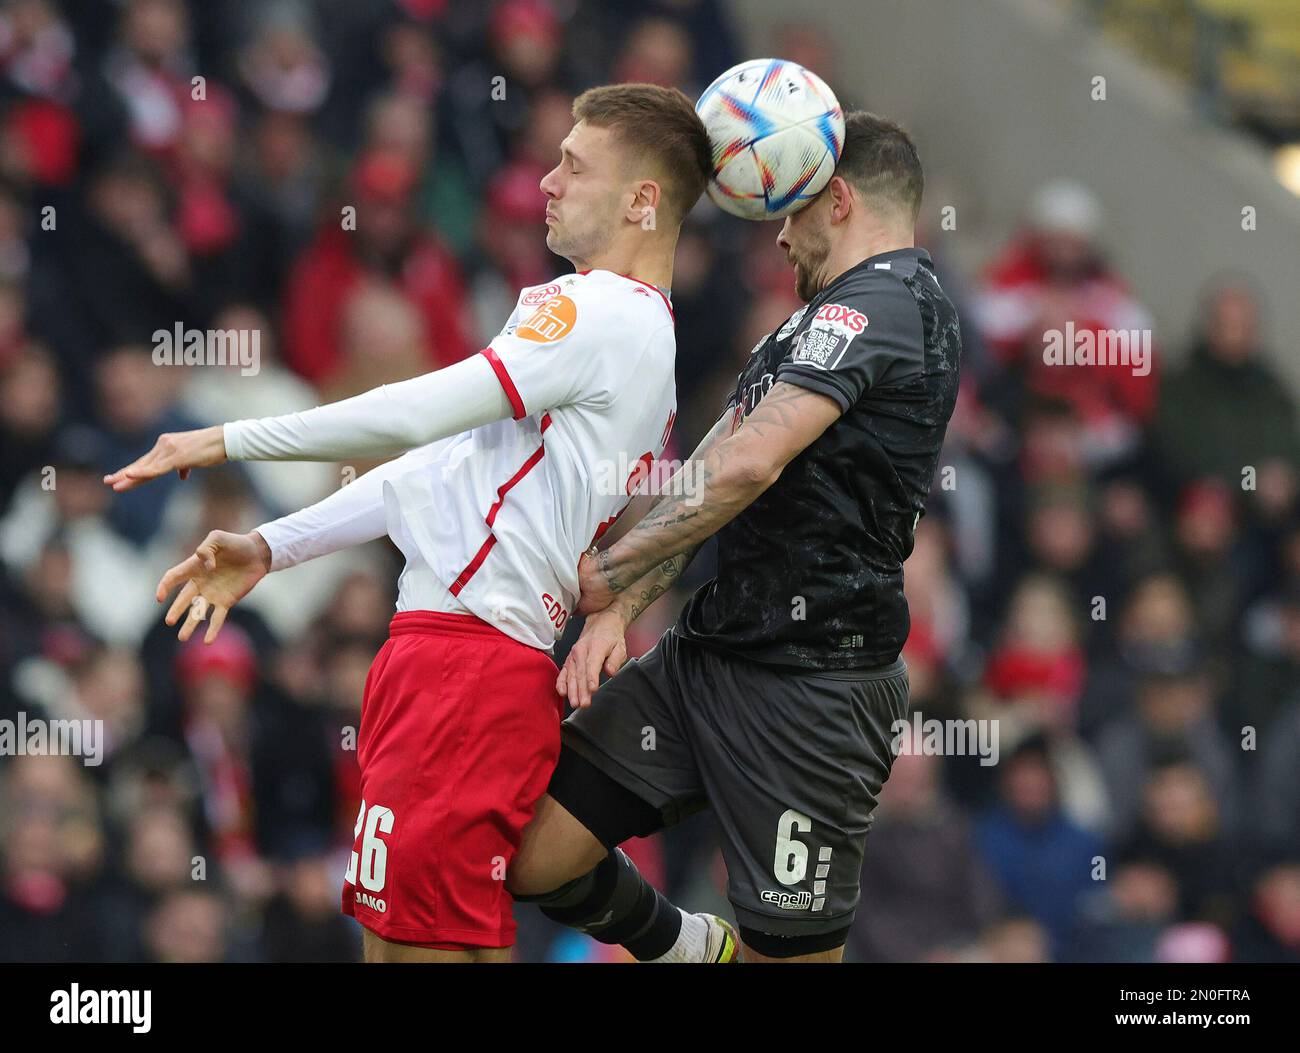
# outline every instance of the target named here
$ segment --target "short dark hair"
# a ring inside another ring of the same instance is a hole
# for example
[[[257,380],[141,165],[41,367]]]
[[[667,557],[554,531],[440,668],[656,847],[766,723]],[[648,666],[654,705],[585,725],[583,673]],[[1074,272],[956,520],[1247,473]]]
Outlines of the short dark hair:
[[[650,84],[633,83],[597,87],[585,91],[575,99],[572,110],[574,119],[598,127],[611,129],[619,141],[643,156],[656,158],[660,184],[670,217],[679,224],[702,195],[712,170],[711,151],[707,133],[690,99],[681,90]]]
[[[901,209],[909,213],[913,222],[919,214],[924,188],[924,178],[921,163],[914,143],[907,131],[896,122],[867,111],[854,111],[846,114],[844,145],[835,172],[848,182],[870,202]]]

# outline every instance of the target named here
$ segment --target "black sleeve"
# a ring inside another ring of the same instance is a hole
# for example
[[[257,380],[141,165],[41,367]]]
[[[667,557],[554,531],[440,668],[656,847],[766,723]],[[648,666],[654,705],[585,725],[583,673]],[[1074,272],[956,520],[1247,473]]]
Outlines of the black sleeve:
[[[803,320],[790,357],[778,369],[774,380],[789,382],[830,396],[846,411],[869,389],[887,379],[891,383],[923,368],[924,336],[918,305],[910,290],[896,275],[883,271],[868,271],[843,290],[833,301],[824,303]]]

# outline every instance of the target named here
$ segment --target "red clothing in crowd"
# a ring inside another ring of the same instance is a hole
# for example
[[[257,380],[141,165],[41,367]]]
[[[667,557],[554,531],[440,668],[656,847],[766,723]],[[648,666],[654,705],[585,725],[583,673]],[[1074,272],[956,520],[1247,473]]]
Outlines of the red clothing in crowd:
[[[288,364],[305,378],[319,386],[341,364],[340,323],[348,297],[366,278],[366,268],[353,252],[353,234],[328,225],[295,264],[289,279],[285,307],[285,351]],[[396,286],[417,308],[426,323],[430,369],[437,369],[463,359],[472,351],[463,314],[466,294],[460,270],[454,256],[433,235],[421,234],[409,250],[394,281]]]
[[[1089,330],[1096,334],[1106,330],[1151,331],[1151,318],[1118,276],[1100,267],[1071,285],[1053,284],[1030,237],[1014,241],[989,267],[976,306],[983,335],[995,356],[1006,366],[1021,363],[1025,368],[1028,387],[1036,394],[1057,397],[1073,405],[1085,426],[1096,427],[1116,416],[1137,427],[1150,420],[1156,404],[1157,386],[1153,351],[1150,356],[1151,374],[1140,375],[1129,365],[1098,365],[1087,368],[1055,368],[1044,364],[1044,325],[1061,325],[1066,318],[1052,319],[1052,303],[1065,303],[1076,334]]]

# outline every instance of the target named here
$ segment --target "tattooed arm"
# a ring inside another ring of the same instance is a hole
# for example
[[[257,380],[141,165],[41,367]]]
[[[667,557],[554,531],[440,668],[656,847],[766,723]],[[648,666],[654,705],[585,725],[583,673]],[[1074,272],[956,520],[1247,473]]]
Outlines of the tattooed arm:
[[[630,624],[652,605],[654,601],[671,589],[702,546],[702,541],[676,554],[667,557],[637,580],[617,598],[619,612],[623,615],[625,624]],[[674,484],[688,485],[689,479],[679,472],[662,488],[662,492],[645,501],[639,515],[632,517],[626,513],[609,533],[607,547],[611,547],[636,526],[650,517],[673,491]],[[696,447],[688,463],[700,462],[708,453],[732,434],[733,414],[727,411],[713,426]],[[611,597],[598,607],[581,601],[577,612],[587,614],[603,609],[611,601]],[[583,565],[590,565],[592,552],[583,558]]]
[[[627,659],[625,632],[629,625],[672,587],[696,554],[701,543],[697,543],[663,559],[635,581],[633,585],[616,597],[607,593],[599,605],[589,605],[586,593],[577,610],[587,616],[580,638],[571,649],[557,678],[556,689],[575,707],[588,706],[598,685],[601,671],[613,676]],[[701,460],[732,434],[733,416],[729,411],[716,423],[692,454],[690,464]],[[670,482],[665,491],[646,504],[645,518],[654,514],[673,491]],[[626,529],[630,513],[626,511],[615,530]],[[592,556],[585,555],[579,569],[593,565]]]
[[[634,585],[600,609],[579,612],[588,613],[580,638],[570,650],[556,681],[556,692],[567,697],[571,705],[579,708],[589,705],[598,686],[601,671],[612,677],[627,660],[626,631],[628,626],[666,592],[681,575],[700,547],[696,545],[689,550],[669,558],[636,581]],[[591,562],[589,557],[584,557],[584,564]]]
[[[839,404],[832,398],[788,382],[778,381],[738,429],[701,455],[700,451],[665,485],[666,494],[628,535],[592,558],[584,558],[580,570],[583,610],[600,610],[621,594],[633,593],[632,603],[620,600],[626,611],[639,604],[643,610],[685,566],[680,554],[693,553],[703,542],[747,507],[778,479],[785,466],[823,433],[842,414]]]

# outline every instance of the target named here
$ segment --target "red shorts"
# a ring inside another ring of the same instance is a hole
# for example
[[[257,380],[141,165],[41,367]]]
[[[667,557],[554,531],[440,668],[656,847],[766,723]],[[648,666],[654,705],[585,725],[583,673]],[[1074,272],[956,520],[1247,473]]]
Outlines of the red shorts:
[[[505,887],[506,872],[556,763],[560,745],[561,700],[553,688],[558,669],[548,654],[513,640],[474,616],[427,612],[401,612],[393,618],[388,639],[372,664],[365,687],[358,747],[362,801],[342,897],[342,910],[382,938],[396,942],[495,948],[512,946],[515,933],[511,898]]]

